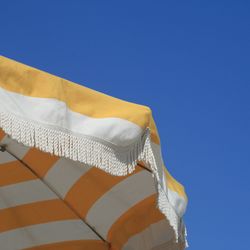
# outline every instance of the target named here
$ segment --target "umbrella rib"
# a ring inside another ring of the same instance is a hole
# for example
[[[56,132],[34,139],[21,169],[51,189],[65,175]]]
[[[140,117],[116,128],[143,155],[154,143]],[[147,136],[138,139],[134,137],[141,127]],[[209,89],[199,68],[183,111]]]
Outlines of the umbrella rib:
[[[56,194],[59,199],[79,217],[79,219],[83,221],[90,229],[91,230],[103,241],[110,247],[111,243],[106,240],[96,231],[94,227],[93,227],[82,218],[80,216],[64,199],[47,183],[41,178],[40,178],[34,170],[28,165],[12,153],[7,149],[5,145],[0,145],[0,151],[2,152],[6,152],[12,156],[17,160],[25,167],[27,168],[41,181],[53,192]]]
[[[142,168],[151,173],[152,173],[152,170],[151,170],[145,166],[139,163],[137,163],[138,166]]]

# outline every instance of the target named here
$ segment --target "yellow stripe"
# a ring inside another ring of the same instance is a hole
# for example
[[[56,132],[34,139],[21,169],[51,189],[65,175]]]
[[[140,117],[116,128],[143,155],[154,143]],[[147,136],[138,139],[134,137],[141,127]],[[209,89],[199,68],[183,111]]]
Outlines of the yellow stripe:
[[[7,163],[3,164],[0,164],[0,187],[3,186],[17,183],[30,180],[37,179],[37,177],[29,171],[18,161],[15,161]]]
[[[108,239],[111,243],[111,250],[120,250],[125,243],[129,240],[129,238],[141,232],[145,229],[152,224],[164,219],[164,215],[156,208],[156,193],[155,195],[150,196],[142,201],[131,208],[125,213],[114,223],[109,231],[108,235]]]
[[[50,222],[54,221],[72,219],[78,219],[76,215],[59,199],[52,200],[39,202],[22,205],[10,208],[0,210],[0,233],[9,230],[21,227],[29,226],[31,225]]]
[[[65,200],[76,211],[77,211],[81,218],[85,218],[88,212],[91,207],[98,199],[112,188],[112,187],[125,179],[130,177],[132,175],[122,176],[113,176],[97,168],[91,168],[88,172],[83,175],[72,187],[66,195]],[[131,174],[135,174],[143,169],[141,168],[137,167],[135,171]]]
[[[52,168],[59,158],[59,157],[53,155],[48,153],[43,152],[38,149],[34,148],[31,148],[27,153],[22,160],[25,164],[27,164],[40,178],[44,177],[49,170],[51,168]]]
[[[48,244],[44,245],[35,247],[27,248],[23,249],[26,250],[53,250],[57,249],[64,250],[95,250],[108,250],[109,248],[107,244],[99,240],[74,240],[76,241],[58,242],[60,243]]]
[[[66,103],[71,110],[94,118],[101,118],[114,117],[129,120],[144,129],[149,125],[151,117],[151,111],[148,107],[123,101],[118,99],[79,85],[69,81],[39,70],[4,57],[0,56],[0,87],[10,91],[18,93],[27,96],[45,98],[53,98]],[[152,126],[152,138],[155,143],[159,143],[159,139],[156,134],[155,127]]]
[[[4,132],[0,127],[0,141],[4,138],[5,134]]]

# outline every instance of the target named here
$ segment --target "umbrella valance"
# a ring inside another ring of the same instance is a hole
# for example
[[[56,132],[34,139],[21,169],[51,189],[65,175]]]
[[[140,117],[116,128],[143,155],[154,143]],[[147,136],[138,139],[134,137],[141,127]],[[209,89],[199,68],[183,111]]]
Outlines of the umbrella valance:
[[[98,239],[113,243],[117,250],[129,242],[129,236],[124,238],[119,227],[124,224],[124,218],[134,218],[128,210],[133,209],[145,216],[145,208],[151,209],[155,201],[159,209],[167,219],[165,223],[169,223],[174,233],[176,242],[185,242],[185,227],[182,218],[186,209],[187,199],[183,186],[174,179],[165,168],[161,155],[160,140],[150,108],[118,99],[106,95],[4,57],[0,57],[0,129],[0,145],[2,145],[2,164],[16,161],[24,167],[28,168],[38,180],[35,184],[31,182],[30,187],[34,185],[41,187],[43,195],[50,197],[51,188],[61,199],[57,206],[63,205],[67,202],[69,209],[73,209],[88,225],[91,229],[87,235],[91,235],[92,244],[101,244]],[[112,199],[121,196],[127,197],[125,204],[116,206],[114,213],[106,214],[106,223],[100,223],[100,218],[96,215],[105,209],[112,211]],[[84,191],[87,198],[84,207],[77,202],[81,199],[76,195]],[[131,233],[130,237],[143,232],[146,227],[152,225],[153,221]],[[78,183],[78,187],[72,187],[78,177],[86,180]],[[153,210],[152,215],[160,221],[161,215]],[[92,237],[92,230],[97,234],[96,238]],[[108,194],[110,189],[113,193],[112,197]],[[98,249],[105,249],[105,244]],[[144,205],[139,206],[142,199]],[[97,182],[101,187],[96,187]],[[127,232],[134,231],[130,228]],[[22,171],[23,175],[27,169]],[[20,152],[24,152],[20,157]]]

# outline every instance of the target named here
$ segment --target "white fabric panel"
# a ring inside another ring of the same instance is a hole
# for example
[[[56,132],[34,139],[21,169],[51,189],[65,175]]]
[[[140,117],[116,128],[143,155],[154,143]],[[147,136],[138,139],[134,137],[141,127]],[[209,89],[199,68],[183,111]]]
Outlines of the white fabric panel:
[[[90,224],[97,228],[99,233],[105,238],[106,238],[109,230],[115,221],[130,208],[144,199],[156,192],[154,186],[153,179],[150,174],[146,171],[142,171],[135,174],[124,180],[116,185],[99,199],[95,203],[90,209],[86,217],[86,221]]]
[[[158,222],[151,225],[147,228],[146,229],[130,238],[127,243],[123,246],[122,250],[151,250],[156,247],[164,244],[174,239],[174,233],[169,224],[166,220],[162,220]]]
[[[184,214],[186,209],[187,203],[188,202],[174,191],[170,189],[168,189],[168,199],[172,205],[175,209],[175,210],[180,217],[182,217]]]
[[[1,250],[17,250],[36,246],[41,245],[48,244],[65,241],[90,239],[95,240],[100,239],[80,220],[67,220],[65,221],[53,222],[35,225],[25,227],[8,231],[0,234],[0,242]]]
[[[37,202],[45,200],[57,199],[58,197],[45,185],[39,180],[38,179],[36,180],[32,180],[19,183],[15,184],[8,185],[1,187],[0,188],[0,209],[4,209],[9,208],[15,206],[22,205],[34,202]]]
[[[94,118],[71,111],[64,102],[49,98],[41,98],[26,96],[8,91],[0,87],[0,96],[1,104],[0,109],[6,112],[17,115],[18,117],[39,122],[45,124],[60,127],[71,131],[75,133],[96,137],[110,142],[116,145],[125,146],[130,144],[142,134],[142,129],[137,125],[127,120],[119,118]]]
[[[49,184],[63,199],[69,190],[80,177],[90,169],[93,168],[88,165],[82,163],[76,162],[74,162],[71,160],[63,158],[60,158],[54,165],[47,173],[44,178],[45,182]]]
[[[10,137],[6,135],[0,142],[0,145],[6,145],[6,149],[11,153],[17,157],[18,159],[22,159],[26,154],[30,148],[20,143],[18,143],[14,140],[10,138]]]
[[[11,155],[6,152],[4,152],[0,151],[0,164],[5,164],[11,162],[15,161],[16,159]],[[1,165],[0,166],[1,168]]]

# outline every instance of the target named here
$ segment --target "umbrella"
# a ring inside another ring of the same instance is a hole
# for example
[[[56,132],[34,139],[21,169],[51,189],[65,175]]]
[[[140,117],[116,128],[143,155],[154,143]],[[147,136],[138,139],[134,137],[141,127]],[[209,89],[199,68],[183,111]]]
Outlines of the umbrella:
[[[187,198],[183,186],[174,179],[166,169],[161,156],[160,140],[150,108],[115,98],[1,56],[0,61],[0,249],[5,250],[28,249],[46,250],[53,249],[72,250],[89,249],[138,250],[183,249],[187,246],[185,225],[183,219],[187,204]]]

